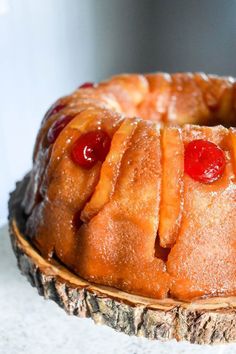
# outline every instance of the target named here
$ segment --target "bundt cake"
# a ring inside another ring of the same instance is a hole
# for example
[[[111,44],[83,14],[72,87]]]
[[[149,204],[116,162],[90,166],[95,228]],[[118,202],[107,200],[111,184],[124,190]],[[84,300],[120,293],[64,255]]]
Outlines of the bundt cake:
[[[70,95],[59,99],[47,112],[42,122],[35,145],[32,171],[22,203],[26,217],[26,234],[45,259],[55,258],[76,274],[88,281],[117,288],[127,292],[152,298],[162,299],[168,297],[180,300],[191,301],[197,298],[219,296],[236,296],[236,132],[233,127],[236,120],[236,82],[231,78],[223,78],[201,74],[167,74],[157,73],[144,75],[133,74],[116,76],[99,84],[85,83]]]

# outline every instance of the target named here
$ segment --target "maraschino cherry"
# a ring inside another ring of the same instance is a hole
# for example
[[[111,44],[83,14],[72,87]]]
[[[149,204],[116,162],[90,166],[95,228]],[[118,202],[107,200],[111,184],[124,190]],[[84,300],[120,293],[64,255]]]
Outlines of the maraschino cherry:
[[[72,120],[74,116],[68,115],[61,117],[54,122],[49,129],[47,135],[47,139],[50,144],[54,143],[60,133],[68,123]]]
[[[73,162],[86,169],[90,169],[99,161],[104,161],[109,151],[110,147],[111,140],[109,136],[106,132],[101,130],[92,131],[82,135],[77,140],[72,147],[71,153],[71,157]]]
[[[94,87],[95,84],[92,82],[87,82],[83,83],[83,84],[79,86],[79,89],[91,88]]]
[[[54,114],[58,113],[59,112],[66,107],[66,104],[64,103],[57,103],[56,101],[56,103],[52,105],[46,113],[44,119],[45,120],[47,119]]]
[[[215,144],[209,141],[201,139],[199,139],[191,142],[186,146],[185,151],[184,163],[185,171],[190,177],[197,181],[207,184],[211,183],[219,179],[223,174],[225,169],[226,161],[225,155],[222,149]]]

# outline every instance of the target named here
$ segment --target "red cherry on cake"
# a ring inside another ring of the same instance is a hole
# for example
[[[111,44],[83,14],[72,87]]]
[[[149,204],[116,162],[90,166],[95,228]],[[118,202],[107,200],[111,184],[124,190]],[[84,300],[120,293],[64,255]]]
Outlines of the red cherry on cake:
[[[96,131],[92,131],[85,134],[81,135],[78,139],[74,144],[71,151],[71,157],[73,162],[86,169],[90,169],[99,161],[104,161],[109,151],[110,147],[111,140],[108,134],[101,130]]]
[[[83,83],[83,84],[79,86],[79,89],[91,88],[94,87],[95,84],[92,82],[87,82]]]
[[[66,107],[66,104],[61,103],[57,103],[57,102],[53,105],[52,105],[46,113],[44,119],[45,120],[47,119],[54,114],[58,113],[59,112]]]
[[[47,135],[47,139],[50,144],[54,143],[56,139],[60,133],[64,128],[73,118],[73,116],[69,115],[65,116],[63,116],[54,122],[49,129]]]
[[[211,183],[219,179],[223,174],[225,169],[226,161],[224,151],[215,144],[209,141],[200,139],[191,142],[186,146],[185,150],[184,165],[185,171],[189,176],[195,180],[206,184]]]

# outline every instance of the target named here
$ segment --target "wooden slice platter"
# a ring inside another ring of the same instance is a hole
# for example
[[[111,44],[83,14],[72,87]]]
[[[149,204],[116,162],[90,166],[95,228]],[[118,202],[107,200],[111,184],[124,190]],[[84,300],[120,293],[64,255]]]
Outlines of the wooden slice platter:
[[[218,298],[204,299],[191,303],[176,301],[172,299],[158,300],[132,295],[116,289],[97,285],[87,282],[71,272],[64,266],[55,260],[49,261],[43,258],[24,235],[25,218],[21,208],[21,202],[28,179],[27,175],[21,182],[17,183],[15,191],[11,194],[9,204],[9,224],[12,246],[17,259],[18,266],[21,271],[38,291],[38,293],[48,299],[53,300],[69,314],[81,317],[91,317],[95,323],[109,326],[118,331],[131,335],[142,336],[150,339],[169,340],[173,339],[190,341],[191,343],[206,344],[226,343],[236,341],[236,298]]]

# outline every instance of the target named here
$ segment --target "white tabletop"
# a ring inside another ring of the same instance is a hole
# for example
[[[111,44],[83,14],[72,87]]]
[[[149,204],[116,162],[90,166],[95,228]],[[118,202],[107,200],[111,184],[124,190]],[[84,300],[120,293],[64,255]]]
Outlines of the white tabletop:
[[[177,343],[174,341],[163,343],[156,341],[152,341],[142,338],[130,337],[104,326],[97,326],[89,319],[82,319],[75,317],[70,317],[52,301],[45,301],[20,273],[16,265],[16,261],[11,248],[7,231],[7,227],[0,228],[0,354],[98,354],[168,354],[190,354],[194,354],[198,353],[205,354],[232,354],[236,352],[236,344],[215,346],[213,347],[192,345],[188,343]]]

